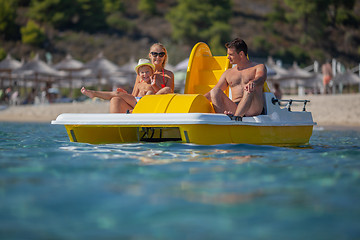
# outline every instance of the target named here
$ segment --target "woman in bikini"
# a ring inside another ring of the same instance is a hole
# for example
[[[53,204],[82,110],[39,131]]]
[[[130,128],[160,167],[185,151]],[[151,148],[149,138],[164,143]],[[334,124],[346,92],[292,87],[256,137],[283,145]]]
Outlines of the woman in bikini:
[[[154,63],[155,69],[154,76],[151,84],[157,95],[158,94],[162,94],[173,93],[174,91],[174,74],[170,71],[165,69],[165,66],[167,62],[168,58],[167,50],[166,49],[164,45],[160,43],[154,43],[150,48],[149,57],[152,63],[153,65]],[[139,77],[138,76],[135,83],[135,87],[140,81]]]
[[[154,66],[154,72],[151,78],[151,86],[153,91],[149,90],[147,94],[162,94],[173,93],[174,89],[174,75],[171,71],[164,69],[166,62],[168,57],[166,49],[161,43],[156,43],[151,46],[150,50],[149,55],[151,61]],[[124,89],[118,87],[117,91],[110,92],[100,91],[94,91],[88,90],[83,87],[81,91],[83,94],[91,98],[96,97],[106,100],[110,100],[110,113],[123,113],[133,110],[139,98],[138,97],[139,89],[142,89],[141,85],[143,84],[141,76],[138,73],[135,83],[132,94],[127,93]]]

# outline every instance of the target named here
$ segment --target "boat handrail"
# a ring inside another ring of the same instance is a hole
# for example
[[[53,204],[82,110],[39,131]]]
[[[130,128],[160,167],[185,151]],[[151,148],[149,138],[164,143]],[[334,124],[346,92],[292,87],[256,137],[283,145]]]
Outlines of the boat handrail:
[[[302,112],[303,111],[306,111],[306,104],[311,101],[309,100],[299,100],[287,99],[289,100],[285,99],[278,99],[273,97],[271,100],[273,105],[275,105],[277,102],[280,106],[280,102],[287,102],[286,109],[287,107],[288,111],[291,111],[291,106],[293,102],[300,102],[304,103],[303,108]]]

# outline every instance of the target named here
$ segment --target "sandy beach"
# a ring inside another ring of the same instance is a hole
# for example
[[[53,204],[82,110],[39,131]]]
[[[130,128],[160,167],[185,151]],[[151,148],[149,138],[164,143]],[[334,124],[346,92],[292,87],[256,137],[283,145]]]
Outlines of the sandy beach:
[[[306,110],[312,112],[314,121],[317,122],[318,126],[330,127],[339,127],[360,129],[360,94],[343,94],[341,95],[317,95],[295,96],[284,96],[283,99],[306,99],[311,101],[306,106]],[[93,101],[89,100],[81,103],[68,103],[40,105],[33,105],[13,106],[0,110],[0,121],[5,122],[51,122],[51,120],[55,120],[58,115],[62,113],[108,113],[109,109],[109,102],[103,101]],[[292,106],[292,110],[302,110],[302,104]]]
[[[284,96],[283,99],[305,99],[310,101],[306,106],[306,110],[312,112],[313,119],[319,126],[351,128],[355,128],[360,129],[360,94],[339,94],[335,95],[317,95],[295,96]],[[301,104],[291,109],[297,110],[301,112],[303,104]]]

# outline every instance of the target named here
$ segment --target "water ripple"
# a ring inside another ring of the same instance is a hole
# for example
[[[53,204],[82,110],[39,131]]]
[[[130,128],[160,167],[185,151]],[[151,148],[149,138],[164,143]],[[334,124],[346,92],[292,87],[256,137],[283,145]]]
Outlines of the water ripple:
[[[359,162],[360,150],[359,131],[315,131],[308,145],[296,147],[247,145],[243,144],[229,144],[210,146],[174,143],[144,143],[96,145],[69,142],[64,127],[40,124],[0,123],[0,211],[2,215],[0,222],[0,233],[7,239],[88,239],[109,238],[168,239],[199,238],[220,239],[238,237],[246,239],[300,239],[308,238],[323,239],[357,239],[360,235],[360,208],[357,204],[360,200],[360,170]]]

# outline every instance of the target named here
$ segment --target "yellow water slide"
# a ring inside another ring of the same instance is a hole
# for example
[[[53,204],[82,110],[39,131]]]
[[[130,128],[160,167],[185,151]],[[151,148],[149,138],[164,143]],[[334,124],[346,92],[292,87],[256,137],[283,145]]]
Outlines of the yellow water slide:
[[[184,94],[204,94],[208,92],[216,85],[224,71],[232,67],[229,61],[226,56],[212,56],[210,49],[206,43],[198,42],[193,48],[189,58]],[[226,93],[228,96],[229,92],[227,89]]]
[[[213,56],[209,47],[206,43],[198,42],[193,48],[189,58],[184,94],[205,94],[208,92],[216,85],[224,71],[232,67],[227,57],[228,56]],[[266,82],[265,81],[263,92],[270,92]],[[225,92],[229,97],[229,88]]]

